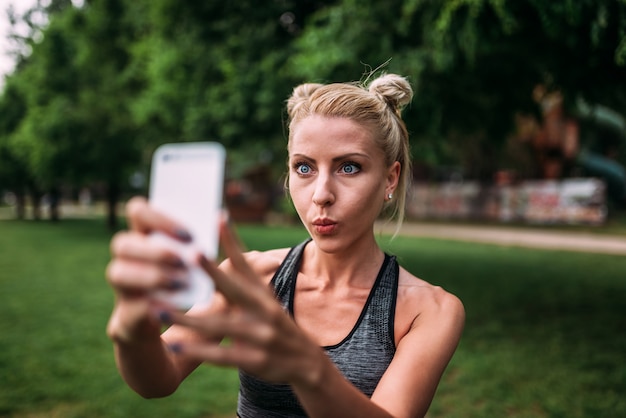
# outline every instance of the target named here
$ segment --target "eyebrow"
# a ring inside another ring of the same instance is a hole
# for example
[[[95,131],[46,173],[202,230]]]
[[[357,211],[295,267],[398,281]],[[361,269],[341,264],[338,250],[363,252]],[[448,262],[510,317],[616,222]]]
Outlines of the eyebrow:
[[[349,153],[340,155],[333,158],[332,159],[333,162],[336,162],[352,158],[358,157],[362,158],[371,159],[370,155],[363,153],[353,152],[355,153]],[[297,154],[293,154],[290,158],[302,158],[315,162],[316,160],[304,154],[303,154],[295,153]]]

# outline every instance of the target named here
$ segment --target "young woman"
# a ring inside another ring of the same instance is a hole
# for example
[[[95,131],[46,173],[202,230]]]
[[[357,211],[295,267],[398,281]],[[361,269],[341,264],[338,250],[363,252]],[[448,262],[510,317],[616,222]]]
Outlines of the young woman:
[[[239,368],[241,380],[238,407],[239,417],[379,417],[418,417],[426,414],[442,374],[458,344],[464,323],[464,308],[457,297],[420,279],[399,266],[395,258],[382,252],[375,239],[374,223],[385,210],[401,222],[410,172],[408,133],[399,113],[412,97],[411,87],[403,77],[390,74],[375,79],[368,87],[348,83],[299,85],[289,100],[289,168],[288,191],[310,238],[296,247],[242,254],[226,222],[221,225],[221,244],[228,258],[219,265],[199,254],[196,261],[213,277],[218,291],[210,307],[194,307],[184,315],[150,299],[153,289],[176,287],[185,268],[176,255],[149,242],[147,234],[158,230],[186,242],[192,239],[183,228],[152,209],[144,199],[132,199],[126,208],[131,231],[116,234],[111,244],[113,257],[107,269],[108,279],[117,296],[108,329],[121,375],[134,390],[146,397],[167,396],[202,362]],[[172,325],[161,335],[162,324]]]

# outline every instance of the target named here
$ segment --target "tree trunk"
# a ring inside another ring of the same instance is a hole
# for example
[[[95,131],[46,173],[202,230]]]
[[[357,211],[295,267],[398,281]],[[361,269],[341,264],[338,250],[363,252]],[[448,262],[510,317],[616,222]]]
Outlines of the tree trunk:
[[[23,190],[18,190],[20,191],[15,191],[16,202],[16,219],[21,220],[25,219],[26,211],[26,207],[25,209],[26,203],[25,194]]]
[[[110,231],[115,231],[118,225],[117,218],[117,204],[119,199],[120,191],[118,183],[115,181],[110,181],[108,186],[107,197],[107,225]]]
[[[42,196],[41,192],[37,189],[33,189],[31,192],[31,199],[32,211],[33,219],[36,220],[40,220],[41,218],[41,200]]]
[[[60,219],[59,213],[60,199],[60,190],[56,187],[50,188],[49,195],[50,200],[49,204],[50,212],[49,216],[51,221],[56,222]]]

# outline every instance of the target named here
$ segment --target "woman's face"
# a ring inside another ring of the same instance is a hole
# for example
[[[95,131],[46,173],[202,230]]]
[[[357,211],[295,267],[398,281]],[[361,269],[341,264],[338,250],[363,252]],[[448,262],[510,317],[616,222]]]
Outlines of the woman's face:
[[[390,167],[386,167],[383,152],[375,143],[369,130],[348,118],[332,118],[313,115],[301,120],[293,129],[289,147],[289,190],[296,209],[304,225],[318,244],[323,243],[329,248],[338,246],[342,248],[363,237],[373,237],[373,224],[382,209],[386,196],[394,191],[398,181],[400,166],[397,162]]]

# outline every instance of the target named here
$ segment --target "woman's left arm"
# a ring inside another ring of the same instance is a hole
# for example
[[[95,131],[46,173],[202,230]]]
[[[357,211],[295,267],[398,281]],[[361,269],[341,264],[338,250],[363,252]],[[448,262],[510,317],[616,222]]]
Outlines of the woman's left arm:
[[[465,322],[465,313],[463,305],[458,298],[439,287],[430,286],[426,291],[426,297],[421,297],[420,301],[425,305],[414,319],[408,332],[400,341],[393,359],[372,396],[372,400],[397,417],[424,417],[433,399],[441,378],[459,343]]]

